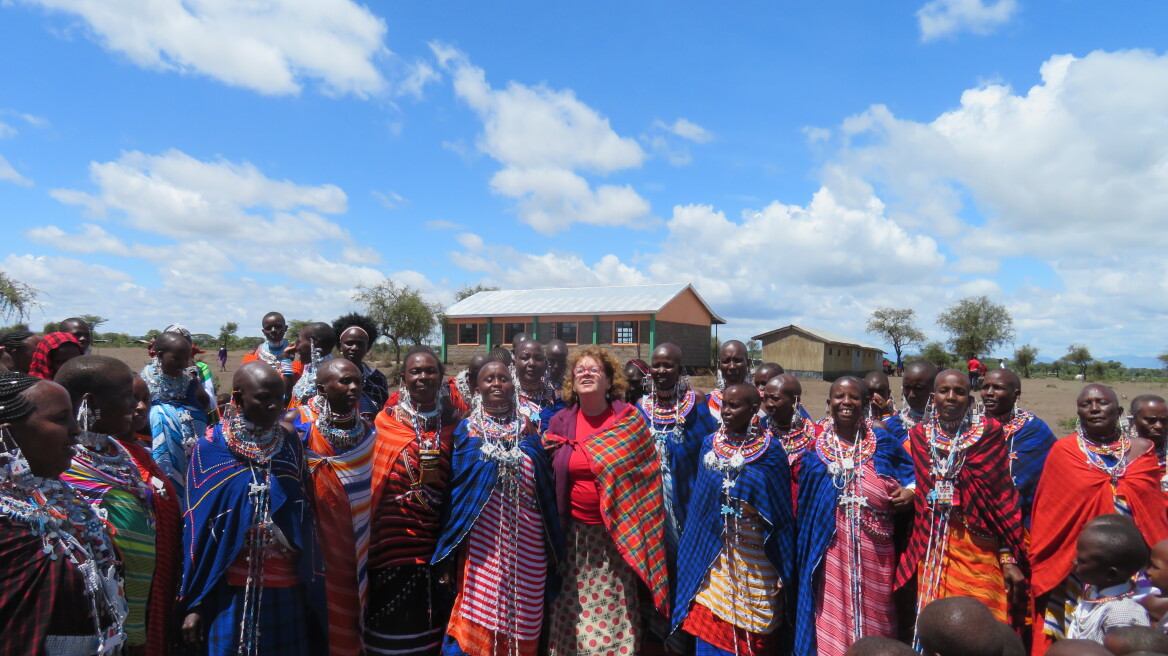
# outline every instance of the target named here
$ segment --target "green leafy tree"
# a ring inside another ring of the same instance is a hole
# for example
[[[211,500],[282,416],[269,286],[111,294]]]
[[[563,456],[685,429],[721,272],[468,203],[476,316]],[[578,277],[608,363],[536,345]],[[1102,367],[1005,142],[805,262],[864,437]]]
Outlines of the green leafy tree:
[[[39,294],[38,290],[9,276],[6,272],[0,271],[0,315],[8,319],[15,319],[19,322],[25,322],[29,317],[32,309],[38,305],[37,298]]]
[[[1157,356],[1158,358],[1165,367],[1168,368],[1168,349]]]
[[[365,312],[376,324],[385,337],[394,347],[396,363],[401,363],[402,344],[421,344],[435,329],[441,309],[425,300],[419,291],[407,285],[402,285],[389,278],[373,286],[360,286],[354,299],[364,307]]]
[[[1077,367],[1080,375],[1087,375],[1087,369],[1093,358],[1087,346],[1080,344],[1073,344],[1068,347],[1066,355],[1063,358],[1066,362]]]
[[[915,310],[911,309],[877,308],[870,316],[867,323],[866,332],[881,337],[894,348],[897,361],[902,361],[903,349],[908,346],[924,344],[926,337],[916,326]]]
[[[311,320],[292,319],[288,321],[288,327],[286,333],[286,338],[289,344],[291,344],[297,340],[300,332],[304,326],[311,322]]]
[[[1106,362],[1096,360],[1092,360],[1087,367],[1089,375],[1092,380],[1103,380],[1108,378],[1111,372]]]
[[[760,340],[752,339],[746,342],[748,358],[754,360],[762,359],[762,344]]]
[[[986,356],[996,348],[1013,341],[1015,335],[1013,320],[1005,306],[991,301],[987,295],[967,297],[951,305],[938,315],[937,323],[950,335],[947,343],[958,357]]]
[[[219,340],[223,347],[227,347],[235,340],[239,327],[237,322],[227,322],[220,327],[219,332]]]
[[[953,355],[946,350],[944,344],[935,341],[927,344],[923,347],[917,359],[931,362],[941,369],[951,368],[955,359]]]
[[[1034,364],[1038,354],[1038,349],[1028,344],[1015,348],[1013,359],[1015,368],[1020,369],[1024,378],[1031,378],[1031,368]]]

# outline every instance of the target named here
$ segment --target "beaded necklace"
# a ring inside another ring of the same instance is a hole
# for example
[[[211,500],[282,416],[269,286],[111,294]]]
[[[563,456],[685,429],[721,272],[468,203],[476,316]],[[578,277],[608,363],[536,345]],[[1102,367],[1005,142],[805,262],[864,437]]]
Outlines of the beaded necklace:
[[[307,403],[309,399],[316,395],[316,381],[318,368],[324,362],[333,359],[332,353],[322,356],[319,349],[315,348],[315,340],[309,340],[312,343],[310,361],[293,387],[292,396],[302,404]]]
[[[314,416],[313,422],[315,427],[338,452],[344,452],[354,447],[366,433],[366,423],[357,416],[358,407],[354,407],[350,412],[343,415],[335,415],[330,409],[326,407],[327,401],[321,394],[309,400],[308,405]],[[351,427],[346,428],[338,426],[352,422]]]
[[[1117,484],[1119,479],[1124,476],[1128,464],[1127,455],[1131,447],[1131,441],[1130,436],[1122,431],[1118,433],[1118,439],[1108,443],[1102,443],[1091,440],[1080,427],[1076,432],[1077,441],[1081,451],[1085,454],[1088,464],[1097,468],[1109,477],[1113,486]],[[1113,459],[1115,464],[1108,464],[1108,459]]]
[[[396,408],[398,420],[408,424],[413,428],[418,445],[418,465],[420,470],[419,479],[413,482],[428,486],[440,483],[441,473],[439,469],[441,452],[440,448],[442,407],[440,398],[436,398],[434,410],[425,412],[415,409],[408,391],[403,390],[399,395],[399,401]],[[430,429],[432,423],[434,428]]]
[[[278,343],[266,342],[258,347],[255,352],[256,356],[262,361],[271,366],[278,369],[280,368],[280,360],[284,350],[287,346],[287,341],[283,340]]]
[[[117,558],[112,546],[109,525],[90,504],[60,479],[35,477],[28,469],[27,462],[18,448],[0,455],[7,456],[0,468],[0,515],[27,524],[33,535],[40,538],[42,545],[41,554],[56,562],[63,555],[81,574],[94,625],[94,638],[98,655],[112,653],[125,639],[124,624],[128,611],[121,580],[117,573]],[[112,621],[104,632],[101,627],[102,614]]]
[[[93,446],[79,446],[74,449],[79,458],[132,494],[146,510],[152,529],[154,520],[152,499],[153,489],[143,478],[140,471],[131,459],[128,451],[109,435],[90,432],[87,438]]]
[[[863,464],[875,455],[877,438],[869,423],[863,422],[856,428],[855,441],[848,445],[838,434],[833,421],[829,418],[824,424],[824,429],[815,446],[817,453],[827,465],[834,487],[841,492],[837,498],[838,507],[844,513],[847,529],[844,538],[847,542],[848,567],[851,572],[850,583],[852,614],[852,639],[857,640],[865,635],[862,607],[863,601],[862,551],[863,509],[870,505],[862,487]]]
[[[766,432],[774,437],[778,438],[792,463],[797,460],[802,453],[811,447],[816,441],[816,434],[813,423],[809,421],[797,410],[792,417],[792,424],[788,429],[776,431],[772,426],[772,422],[768,417]]]
[[[899,411],[899,415],[907,431],[910,430],[923,420],[927,412],[917,413],[913,411],[911,407],[907,405]]]
[[[517,392],[521,399],[541,408],[553,405],[555,401],[555,390],[545,375],[536,384],[526,388],[520,385]]]
[[[277,530],[271,514],[272,459],[284,446],[284,432],[278,424],[266,429],[258,429],[237,410],[222,424],[224,439],[229,449],[248,466],[252,479],[248,487],[248,497],[251,502],[251,510],[248,522],[246,549],[247,575],[244,592],[240,626],[239,653],[247,655],[258,654],[260,633],[259,628],[264,580],[264,565],[270,548],[277,543]]]
[[[163,372],[159,362],[156,357],[146,368],[146,375],[142,376],[147,384],[152,399],[160,403],[186,402],[192,378],[188,373],[194,368],[189,368],[178,376],[171,376]]]
[[[966,415],[949,436],[944,430],[941,422],[934,414],[925,425],[925,438],[929,456],[929,470],[933,483],[932,489],[926,497],[929,510],[929,532],[922,569],[921,586],[917,601],[918,613],[924,606],[938,597],[944,576],[945,560],[949,543],[949,524],[956,497],[956,480],[964,466],[968,448],[980,440],[985,430],[985,418],[980,415]]]
[[[736,547],[740,542],[743,511],[741,502],[730,493],[737,479],[747,464],[756,460],[765,452],[770,443],[770,436],[766,434],[759,435],[756,424],[752,422],[745,435],[730,433],[724,426],[714,434],[712,447],[703,457],[703,465],[708,470],[722,474],[721,501],[722,534],[725,545],[734,547],[727,550],[730,579],[730,605],[734,610],[733,625],[738,626],[738,585],[734,578],[737,568],[734,563],[739,551]],[[734,630],[734,653],[738,653],[738,631]]]
[[[230,451],[240,458],[264,466],[268,466],[272,458],[283,447],[284,433],[278,424],[258,431],[253,424],[245,419],[242,412],[236,409],[222,425],[224,439]]]

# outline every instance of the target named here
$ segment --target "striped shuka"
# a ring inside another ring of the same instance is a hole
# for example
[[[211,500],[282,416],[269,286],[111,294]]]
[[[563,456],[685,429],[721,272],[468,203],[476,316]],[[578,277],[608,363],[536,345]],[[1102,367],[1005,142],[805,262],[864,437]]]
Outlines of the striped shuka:
[[[316,417],[310,403],[297,407],[298,417],[292,424],[306,447],[305,453],[312,487],[315,494],[315,514],[318,538],[324,558],[329,626],[329,653],[334,656],[358,656],[363,653],[362,610],[366,605],[368,588],[367,568],[370,538],[370,508],[373,455],[376,433],[373,423],[366,423],[364,436],[349,450],[340,454],[315,425]]]

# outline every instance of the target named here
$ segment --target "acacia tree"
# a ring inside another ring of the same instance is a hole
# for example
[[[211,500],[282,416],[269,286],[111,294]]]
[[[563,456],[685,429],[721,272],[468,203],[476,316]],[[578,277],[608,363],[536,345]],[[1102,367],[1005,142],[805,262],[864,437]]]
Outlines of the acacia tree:
[[[1164,366],[1168,368],[1168,350],[1164,351],[1164,352],[1157,356]]]
[[[1030,368],[1035,362],[1038,352],[1037,348],[1028,344],[1019,347],[1015,350],[1013,358],[1016,367],[1021,370],[1024,378],[1030,378]]]
[[[897,362],[901,362],[904,347],[923,344],[926,340],[926,336],[916,327],[915,310],[911,309],[877,308],[868,319],[866,330],[868,333],[880,336],[893,346],[896,356]]]
[[[19,322],[23,322],[28,319],[32,309],[38,305],[37,300],[39,290],[12,278],[6,272],[0,271],[0,314],[9,320],[14,318]]]
[[[364,286],[359,287],[354,299],[364,307],[365,312],[377,325],[382,334],[393,344],[396,362],[401,363],[401,349],[403,343],[421,344],[434,330],[440,308],[426,301],[419,291],[407,285],[401,285],[390,279],[386,279],[376,285],[370,287]]]
[[[1079,374],[1086,376],[1087,369],[1093,358],[1087,346],[1080,344],[1073,344],[1068,347],[1067,352],[1063,359],[1067,362],[1079,368]]]
[[[953,355],[947,351],[942,343],[938,342],[930,342],[923,347],[919,355],[919,359],[925,360],[931,362],[940,369],[947,369],[951,367],[953,363]]]
[[[501,289],[497,286],[488,286],[480,283],[472,286],[466,286],[461,288],[455,292],[454,299],[456,303],[461,301],[480,292],[487,291],[497,291]]]
[[[1013,341],[1015,336],[1013,320],[1005,306],[991,301],[987,295],[967,297],[951,305],[938,315],[937,322],[950,336],[947,343],[958,357],[972,357],[980,354],[984,356],[998,347]]]
[[[239,328],[238,323],[234,322],[227,322],[220,327],[219,332],[219,340],[223,347],[227,347],[229,343],[233,341]]]

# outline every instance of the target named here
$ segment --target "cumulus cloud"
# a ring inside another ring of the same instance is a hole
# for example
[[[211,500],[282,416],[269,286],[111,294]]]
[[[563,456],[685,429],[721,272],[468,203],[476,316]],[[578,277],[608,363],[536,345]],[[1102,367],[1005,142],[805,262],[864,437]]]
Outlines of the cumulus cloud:
[[[0,121],[0,139],[9,138],[13,137],[18,134],[18,130],[9,124],[2,121]]]
[[[922,41],[928,42],[954,35],[960,32],[969,32],[979,35],[987,35],[1010,21],[1019,9],[1017,0],[932,0],[920,8],[917,13],[918,22]]]
[[[312,238],[349,240],[348,232],[338,224],[320,215],[347,212],[347,196],[339,187],[329,184],[309,186],[268,178],[252,164],[224,161],[202,161],[176,150],[169,150],[160,155],[149,155],[136,151],[125,153],[116,161],[90,164],[90,177],[98,188],[96,193],[74,190],[55,189],[50,194],[63,203],[82,206],[97,217],[106,217],[111,211],[123,213],[132,227],[175,238],[188,238],[211,234],[219,238],[280,244],[300,242]]]
[[[4,156],[0,154],[0,181],[7,181],[22,186],[29,187],[33,185],[33,181],[16,171]]]
[[[543,234],[553,234],[576,224],[639,226],[649,213],[649,204],[628,185],[600,185],[594,188],[581,172],[602,175],[640,166],[647,155],[635,139],[621,136],[612,129],[609,120],[584,103],[570,90],[555,90],[543,85],[529,86],[512,81],[502,89],[490,86],[483,69],[473,65],[464,54],[446,44],[434,43],[430,46],[441,67],[451,75],[455,94],[475,112],[483,123],[483,130],[476,142],[476,148],[504,165],[490,181],[494,192],[516,200],[519,218]]]
[[[206,75],[224,83],[274,95],[298,93],[307,79],[319,82],[328,93],[368,96],[382,92],[387,84],[374,62],[377,57],[388,53],[384,42],[387,25],[367,8],[349,0],[277,0],[256,3],[227,0],[194,1],[164,0],[147,4],[98,0],[22,0],[30,4],[73,16],[83,21],[98,42],[108,50],[123,54],[140,67]]]
[[[53,247],[64,252],[83,254],[99,253],[122,256],[130,255],[130,249],[118,238],[96,224],[82,224],[79,234],[70,234],[55,225],[40,226],[26,230],[24,235],[33,242]]]

